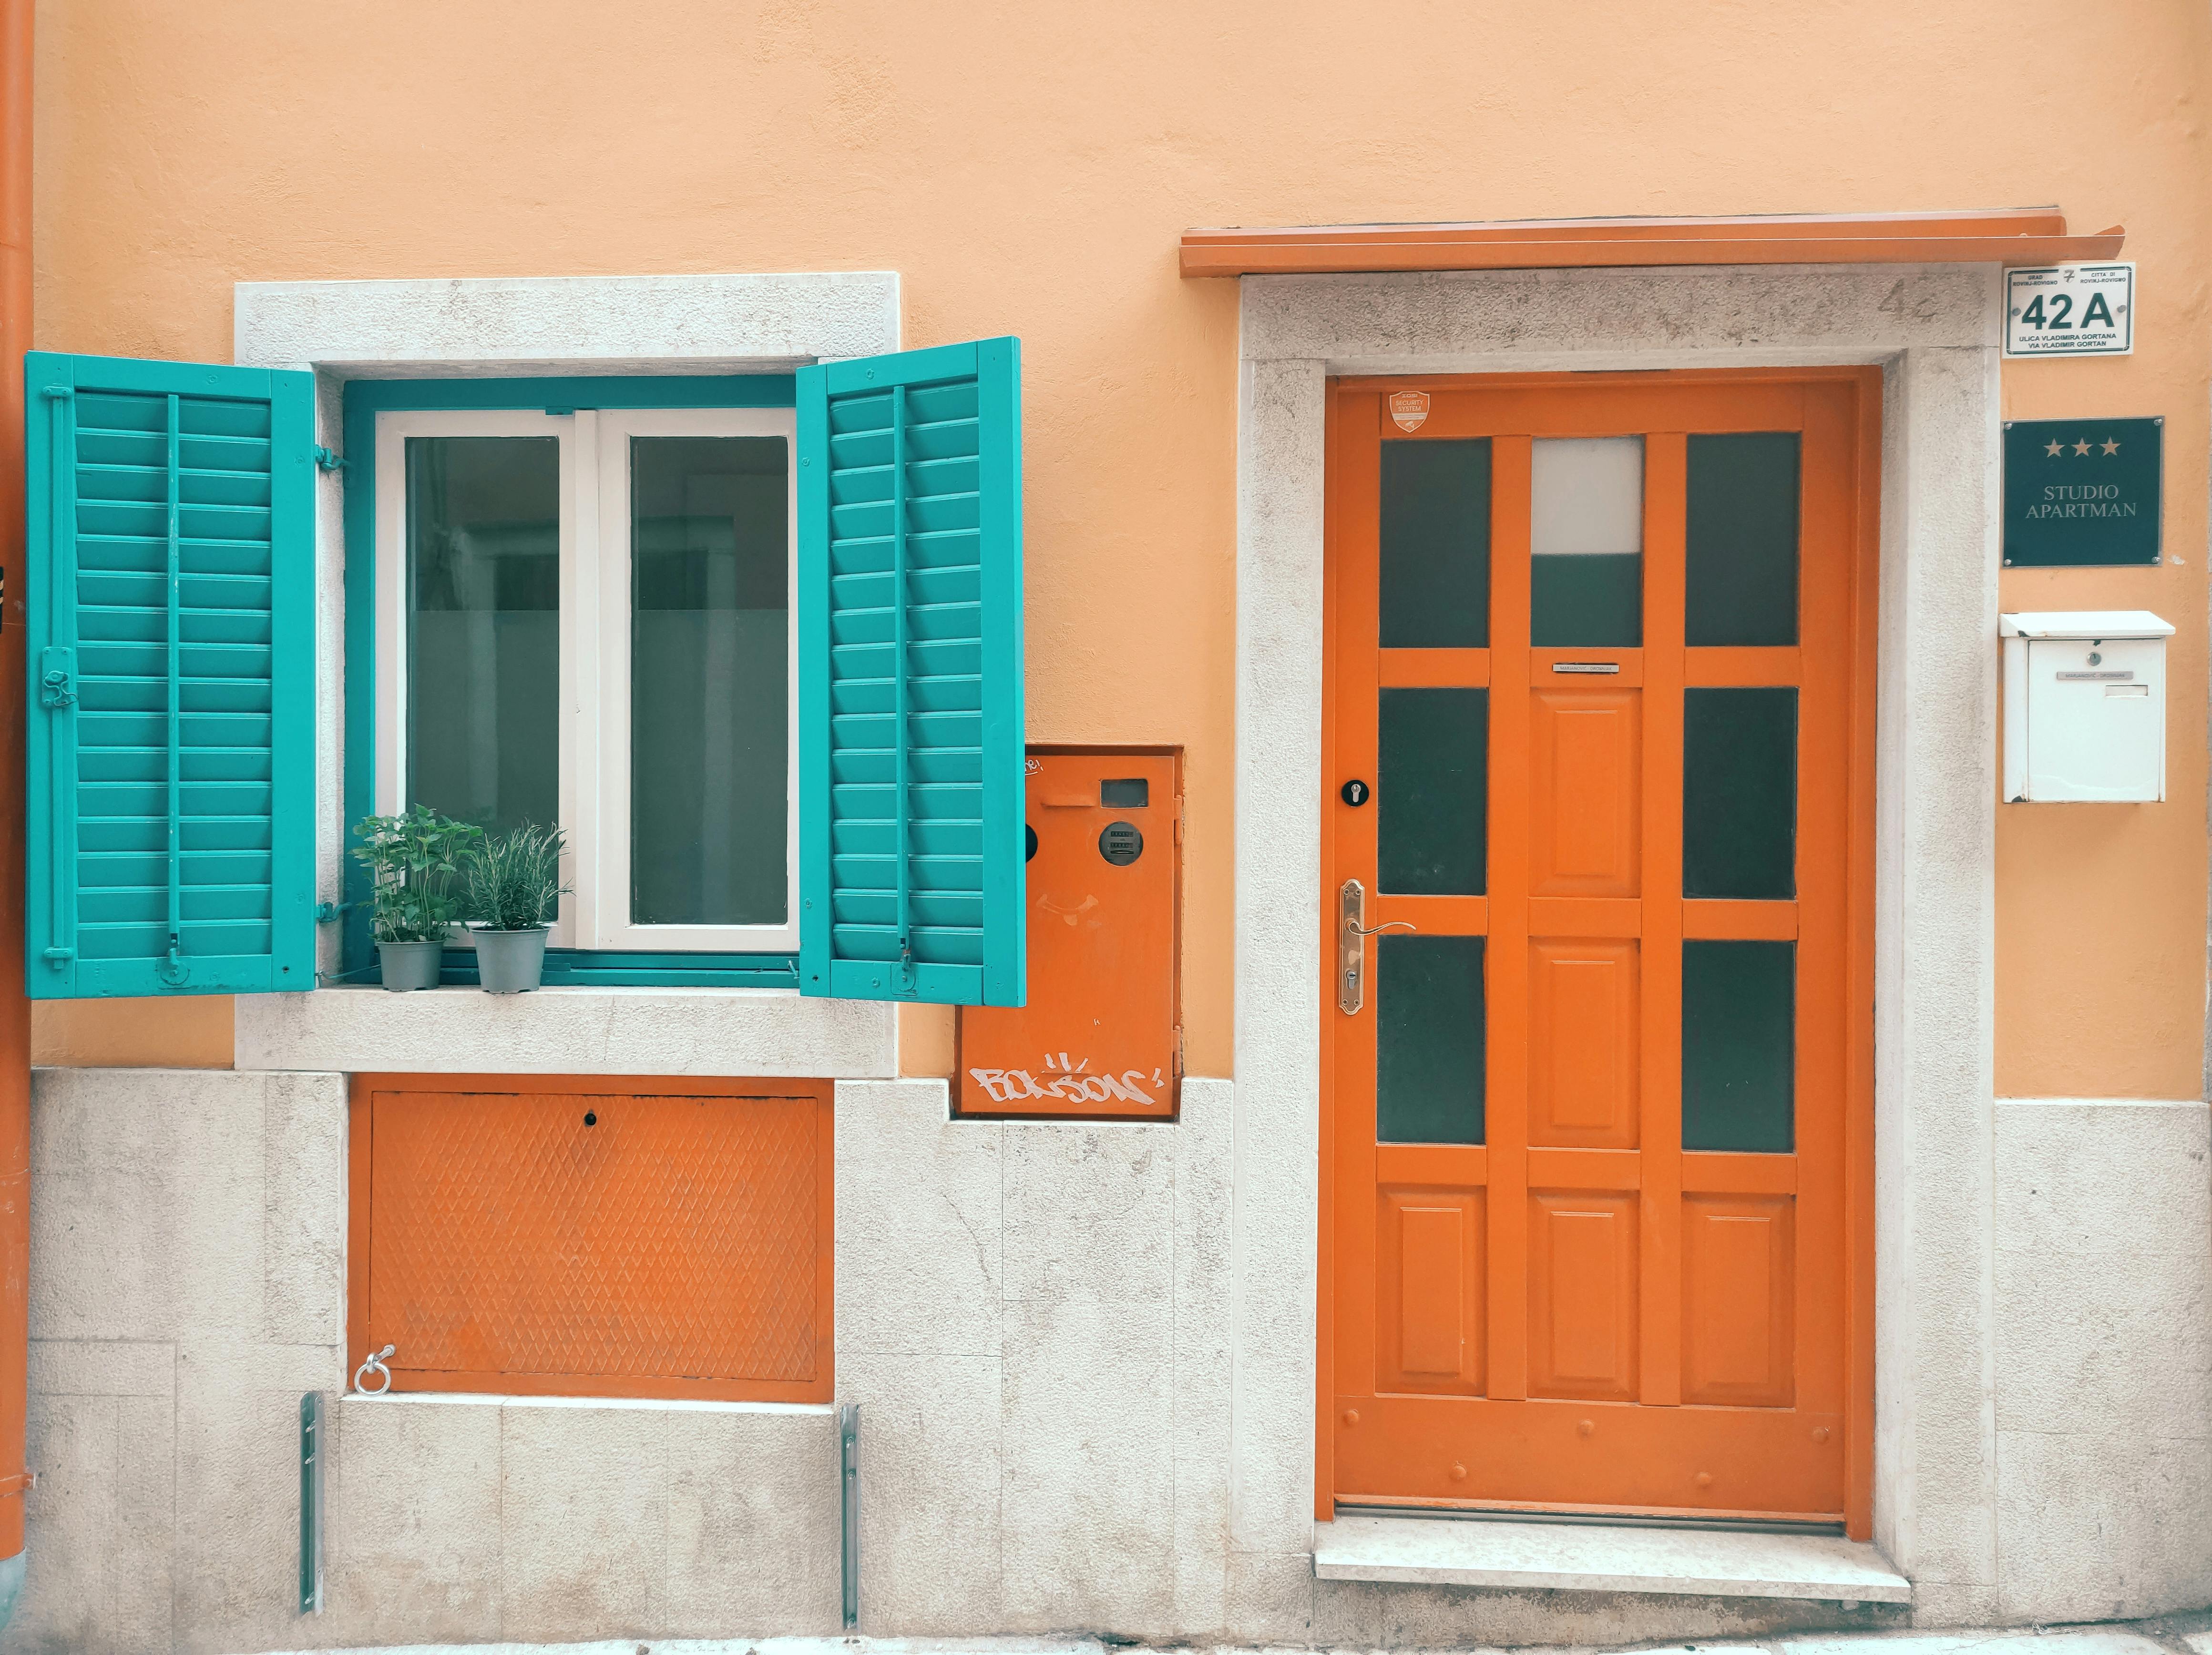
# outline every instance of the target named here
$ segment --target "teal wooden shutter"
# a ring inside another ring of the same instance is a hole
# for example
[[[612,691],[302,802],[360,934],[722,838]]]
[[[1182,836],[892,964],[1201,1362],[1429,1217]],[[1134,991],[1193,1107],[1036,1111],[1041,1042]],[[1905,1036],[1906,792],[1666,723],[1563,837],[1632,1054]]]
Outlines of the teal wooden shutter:
[[[1025,997],[1021,465],[1018,339],[1002,338],[805,367],[799,373],[801,989],[806,995],[1018,1006]]]
[[[297,373],[34,353],[26,355],[28,665],[27,986],[34,999],[312,989],[314,981],[314,692],[313,375]]]

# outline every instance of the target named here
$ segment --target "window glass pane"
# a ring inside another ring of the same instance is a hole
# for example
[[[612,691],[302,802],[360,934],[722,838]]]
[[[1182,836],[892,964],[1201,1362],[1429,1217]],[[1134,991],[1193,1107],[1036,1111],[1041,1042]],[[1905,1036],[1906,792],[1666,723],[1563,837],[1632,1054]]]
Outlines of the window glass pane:
[[[1794,897],[1797,692],[1794,688],[1692,688],[1684,694],[1683,895],[1692,898],[1788,899]]]
[[[657,438],[632,439],[633,623],[632,643],[632,924],[781,924],[787,919],[787,442],[782,437]]]
[[[1532,443],[1531,642],[1538,647],[1637,646],[1641,643],[1641,573],[1644,442],[1640,436],[1593,439],[1541,439]]]
[[[1376,1083],[1377,1142],[1480,1144],[1485,1141],[1485,1054],[1484,938],[1478,937],[1412,937],[1391,932],[1374,938],[1377,1063]]]
[[[1490,577],[1491,443],[1482,440],[1392,440],[1381,443],[1380,643],[1389,647],[1487,647]]]
[[[559,458],[556,438],[412,437],[406,440],[408,646],[406,778],[409,800],[499,832],[527,822],[552,826],[558,819],[559,709]]]
[[[1385,688],[1380,692],[1378,772],[1376,791],[1378,813],[1378,887],[1386,892],[1424,894],[1480,894],[1486,889],[1487,692],[1482,688]]]
[[[1782,941],[1691,941],[1682,943],[1682,1147],[1686,1150],[1789,1153],[1794,1147],[1794,943]]]
[[[1693,434],[1687,439],[1686,642],[1692,646],[1789,646],[1798,642],[1800,437],[1796,433]]]

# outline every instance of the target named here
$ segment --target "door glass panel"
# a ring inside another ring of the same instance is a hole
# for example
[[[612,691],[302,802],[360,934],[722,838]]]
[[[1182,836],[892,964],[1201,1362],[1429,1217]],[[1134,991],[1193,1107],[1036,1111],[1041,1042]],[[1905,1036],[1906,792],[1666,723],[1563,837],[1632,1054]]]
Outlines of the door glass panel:
[[[1484,943],[1480,937],[1418,937],[1389,933],[1369,940],[1376,948],[1376,1115],[1377,1142],[1474,1144],[1484,1142],[1485,1075]]]
[[[1380,642],[1382,647],[1487,647],[1488,642],[1492,452],[1489,439],[1383,441],[1381,446]]]
[[[1801,437],[1796,433],[1693,434],[1687,439],[1686,642],[1692,646],[1775,646],[1797,644]]]
[[[1683,895],[1689,898],[1786,900],[1795,897],[1797,691],[1793,688],[1692,688],[1684,693]]]
[[[1532,445],[1531,641],[1536,647],[1636,646],[1641,644],[1643,477],[1644,441],[1640,436],[1593,439],[1539,439]]]
[[[1482,688],[1385,688],[1380,691],[1377,783],[1378,888],[1385,892],[1414,894],[1481,894],[1486,889],[1487,691]]]
[[[1794,1149],[1795,944],[1788,942],[1689,940],[1682,943],[1682,1148],[1686,1150],[1787,1153]]]
[[[408,650],[406,789],[409,799],[497,833],[529,822],[550,826],[558,820],[559,707],[560,482],[558,440],[551,437],[412,437],[406,440]]]
[[[787,442],[782,437],[659,438],[632,439],[633,582],[631,923],[637,924],[782,924],[787,918]]]

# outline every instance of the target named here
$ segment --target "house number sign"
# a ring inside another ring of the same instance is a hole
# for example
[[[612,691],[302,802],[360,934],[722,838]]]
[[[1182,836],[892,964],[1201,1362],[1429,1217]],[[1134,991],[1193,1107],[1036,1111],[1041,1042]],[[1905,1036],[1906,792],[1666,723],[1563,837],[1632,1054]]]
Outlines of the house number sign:
[[[2006,356],[2124,355],[2132,354],[2134,264],[2126,262],[2010,270],[2006,272],[2006,316],[2003,352]]]

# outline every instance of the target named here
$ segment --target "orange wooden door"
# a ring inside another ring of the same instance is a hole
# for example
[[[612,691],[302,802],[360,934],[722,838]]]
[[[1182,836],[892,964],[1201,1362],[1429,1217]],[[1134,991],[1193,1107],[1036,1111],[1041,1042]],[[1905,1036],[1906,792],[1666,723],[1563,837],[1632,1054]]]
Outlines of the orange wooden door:
[[[1796,377],[1631,376],[1336,385],[1332,398],[1326,830],[1328,1355],[1321,1485],[1338,1501],[1866,1520],[1865,1158],[1870,1137],[1868,841],[1873,379],[1849,370]],[[1346,893],[1364,918],[1356,994],[1345,993]]]

